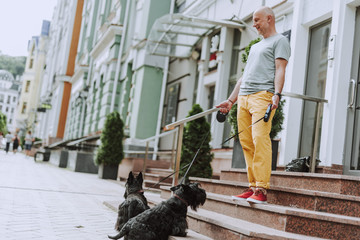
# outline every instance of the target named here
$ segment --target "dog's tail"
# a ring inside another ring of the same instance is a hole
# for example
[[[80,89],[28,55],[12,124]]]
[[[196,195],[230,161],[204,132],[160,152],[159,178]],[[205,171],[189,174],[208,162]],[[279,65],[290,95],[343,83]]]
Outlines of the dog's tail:
[[[126,227],[127,225],[125,224],[118,234],[116,236],[112,236],[108,235],[108,238],[113,239],[119,239],[127,234],[127,232],[128,232]]]

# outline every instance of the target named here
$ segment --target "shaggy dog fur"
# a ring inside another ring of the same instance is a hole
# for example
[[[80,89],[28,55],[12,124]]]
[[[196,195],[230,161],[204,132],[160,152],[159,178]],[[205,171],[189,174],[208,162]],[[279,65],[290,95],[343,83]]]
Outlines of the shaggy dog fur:
[[[143,212],[149,208],[147,201],[144,195],[144,192],[142,187],[143,181],[143,177],[141,173],[135,178],[132,172],[130,172],[126,184],[126,189],[124,195],[125,201],[119,205],[118,212],[118,216],[115,228],[118,231],[120,231],[125,223],[131,218]],[[127,239],[126,235],[124,239]]]
[[[177,236],[181,236],[185,237],[187,233],[186,230],[188,227],[186,219],[187,213],[187,207],[189,206],[195,211],[199,206],[204,204],[206,199],[206,193],[204,189],[200,188],[198,183],[191,183],[187,185],[182,184],[171,188],[174,194],[171,198],[142,213],[131,219],[125,224],[118,235],[114,236],[107,236],[112,239],[118,239],[127,234],[128,240],[167,240],[170,235]]]

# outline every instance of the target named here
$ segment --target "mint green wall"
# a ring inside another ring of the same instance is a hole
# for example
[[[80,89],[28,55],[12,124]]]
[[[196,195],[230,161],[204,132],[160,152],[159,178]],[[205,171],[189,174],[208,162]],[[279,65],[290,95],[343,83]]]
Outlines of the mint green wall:
[[[121,82],[121,90],[122,88],[121,94],[123,94],[125,95],[120,98],[122,98],[124,102],[123,101],[124,106],[121,113],[120,112],[121,118],[125,120],[127,116],[128,107],[129,103],[128,98],[129,100],[131,86],[132,78],[132,65],[133,64],[129,63],[127,69],[127,81],[125,81],[125,80]]]
[[[156,131],[157,122],[159,106],[161,90],[163,72],[161,70],[148,66],[144,66],[137,70],[136,77],[143,78],[143,83],[141,87],[141,95],[138,110],[137,122],[136,131],[135,137],[141,139],[147,138],[155,135]]]
[[[149,11],[149,15],[147,20],[146,18],[146,24],[143,25],[146,26],[146,36],[148,36],[150,32],[151,28],[155,21],[155,20],[164,15],[168,14],[170,10],[170,6],[172,1],[156,0],[153,0],[149,1],[144,1],[146,2],[150,2]]]

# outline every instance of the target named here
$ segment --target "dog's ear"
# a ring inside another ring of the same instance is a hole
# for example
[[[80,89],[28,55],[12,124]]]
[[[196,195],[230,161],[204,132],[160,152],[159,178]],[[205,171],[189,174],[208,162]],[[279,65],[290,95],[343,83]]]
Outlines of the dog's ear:
[[[143,182],[143,177],[142,172],[140,172],[136,179],[139,181]]]
[[[134,179],[134,176],[131,170],[129,173],[129,175],[127,181],[128,183],[132,183]]]
[[[170,189],[173,193],[175,191],[181,187],[181,185],[177,185],[178,186],[171,187]]]
[[[185,184],[183,185],[182,185],[184,192],[188,192],[191,191],[191,187],[189,185]]]

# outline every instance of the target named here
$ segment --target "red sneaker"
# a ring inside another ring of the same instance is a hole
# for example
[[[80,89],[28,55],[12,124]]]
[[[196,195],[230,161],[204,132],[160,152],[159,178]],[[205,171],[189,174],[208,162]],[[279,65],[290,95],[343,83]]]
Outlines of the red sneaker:
[[[247,199],[248,202],[253,203],[260,203],[265,204],[267,203],[267,199],[266,190],[264,189],[256,189],[253,195],[248,198]]]
[[[249,188],[246,190],[241,194],[234,196],[232,196],[232,199],[235,200],[245,200],[252,196],[254,194],[254,190],[253,192],[252,188]]]

